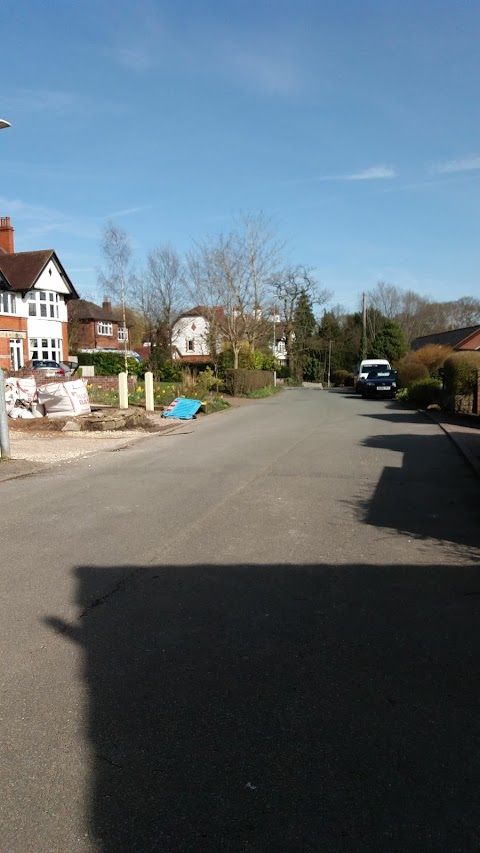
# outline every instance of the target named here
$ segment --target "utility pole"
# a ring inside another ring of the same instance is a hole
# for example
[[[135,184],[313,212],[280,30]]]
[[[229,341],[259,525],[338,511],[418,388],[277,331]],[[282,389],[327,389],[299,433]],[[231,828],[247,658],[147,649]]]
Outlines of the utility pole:
[[[10,446],[8,420],[6,405],[5,390],[5,378],[4,371],[0,369],[0,458],[3,460],[10,458]]]
[[[327,385],[327,388],[330,388],[331,372],[331,358],[332,344],[332,340],[329,340],[328,361]]]
[[[273,319],[273,353],[275,359],[276,357],[276,309],[274,306]],[[277,384],[277,376],[275,367],[273,372],[274,382],[274,388]]]
[[[4,460],[10,458],[10,446],[8,420],[5,395],[5,378],[3,370],[0,369],[0,458]],[[0,118],[0,129],[5,129],[11,127],[11,124],[6,120]]]
[[[367,317],[366,298],[366,294],[367,293],[363,292],[362,309],[362,330],[361,353],[361,360],[367,358],[367,326],[366,321]]]

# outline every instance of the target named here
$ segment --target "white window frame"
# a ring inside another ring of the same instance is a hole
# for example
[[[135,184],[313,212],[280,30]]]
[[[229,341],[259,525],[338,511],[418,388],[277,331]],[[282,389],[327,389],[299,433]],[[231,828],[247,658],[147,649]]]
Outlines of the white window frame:
[[[40,317],[43,319],[59,319],[59,315],[60,295],[53,291],[37,290],[33,290],[28,293],[29,317]]]
[[[15,295],[10,292],[6,291],[0,291],[0,314],[16,314],[16,299]]]
[[[195,339],[193,338],[186,338],[186,353],[194,353],[195,351]]]
[[[105,321],[97,321],[97,334],[104,336],[113,336],[113,323]]]
[[[40,338],[29,338],[29,355],[30,359],[47,360],[51,360],[61,362],[63,353],[62,339]]]
[[[121,342],[128,342],[128,328],[124,327],[123,326],[119,324],[118,329],[118,341]]]

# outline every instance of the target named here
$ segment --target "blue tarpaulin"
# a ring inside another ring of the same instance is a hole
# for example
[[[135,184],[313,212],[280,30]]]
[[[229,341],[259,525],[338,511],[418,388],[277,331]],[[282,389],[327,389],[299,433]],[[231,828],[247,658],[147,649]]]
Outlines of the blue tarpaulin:
[[[202,405],[202,401],[193,399],[183,398],[176,398],[163,413],[163,417],[169,417],[183,419],[191,419],[198,411]]]

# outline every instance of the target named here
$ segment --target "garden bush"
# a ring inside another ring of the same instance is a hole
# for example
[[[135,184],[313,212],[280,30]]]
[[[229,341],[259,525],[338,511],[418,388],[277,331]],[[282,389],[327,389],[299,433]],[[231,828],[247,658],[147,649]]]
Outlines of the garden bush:
[[[408,403],[421,408],[425,408],[430,405],[441,403],[442,391],[442,381],[432,378],[425,378],[411,383],[407,389],[406,400]]]
[[[343,369],[337,369],[332,372],[332,381],[335,387],[340,387],[345,386],[350,375],[348,371]]]
[[[225,384],[227,392],[233,396],[239,396],[268,386],[273,385],[273,372],[269,371],[242,369],[230,369],[226,371]]]
[[[475,391],[477,379],[477,372],[480,368],[480,352],[457,352],[447,358],[444,367],[444,383],[447,394],[454,396],[467,395],[471,394]]]
[[[407,361],[403,361],[398,364],[397,371],[397,386],[400,388],[408,388],[415,382],[429,378],[429,373],[427,368],[424,364]]]

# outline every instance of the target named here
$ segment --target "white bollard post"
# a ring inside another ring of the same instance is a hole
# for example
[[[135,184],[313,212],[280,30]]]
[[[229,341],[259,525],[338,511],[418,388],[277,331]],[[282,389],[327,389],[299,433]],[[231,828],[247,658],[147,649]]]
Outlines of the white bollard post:
[[[146,411],[154,412],[154,401],[153,378],[153,372],[145,372],[145,407]]]
[[[119,409],[128,409],[128,381],[126,372],[121,372],[118,377],[119,399]]]
[[[5,460],[10,458],[10,445],[8,421],[5,394],[5,379],[3,370],[0,369],[0,455],[1,459]]]

